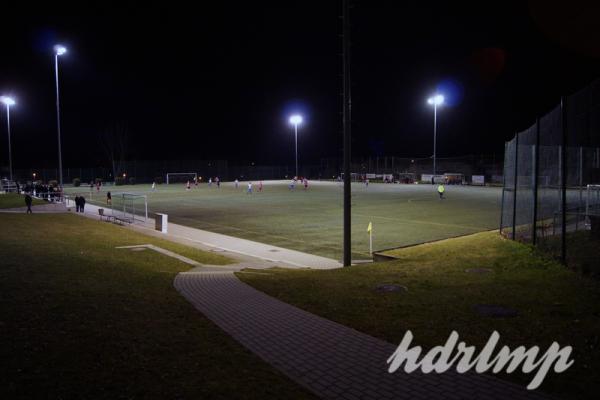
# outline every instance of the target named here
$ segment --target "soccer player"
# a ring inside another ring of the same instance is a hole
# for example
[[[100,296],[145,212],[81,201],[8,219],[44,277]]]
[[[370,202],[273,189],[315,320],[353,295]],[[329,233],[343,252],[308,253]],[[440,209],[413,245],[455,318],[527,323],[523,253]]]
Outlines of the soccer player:
[[[253,183],[249,182],[248,181],[247,194],[252,194],[252,184]]]
[[[439,197],[441,201],[444,197],[445,188],[443,184],[439,184],[438,188],[437,189],[439,196]]]
[[[237,180],[236,178],[234,184],[235,182],[235,187],[237,190],[239,183],[238,178]]]
[[[219,177],[216,177],[215,180],[218,188],[220,188],[220,181]]]
[[[154,183],[153,181],[152,187],[152,191],[155,191],[156,185],[155,181]]]
[[[191,188],[190,187],[190,182],[188,179],[186,186],[186,189],[188,192]]]
[[[212,185],[212,178],[213,177],[209,178],[208,185],[210,188]]]
[[[369,180],[367,177],[365,180],[365,185],[368,189],[369,182]]]
[[[262,192],[263,184],[261,180],[259,183],[259,192]]]
[[[305,177],[304,179],[304,190],[307,190],[308,186],[308,181]]]
[[[110,191],[108,191],[107,194],[107,205],[112,205],[112,196]]]
[[[293,180],[291,181],[289,186],[289,190],[291,190],[291,191],[295,189],[295,179],[291,179]]]
[[[194,185],[197,186],[198,186],[198,179],[196,175],[194,178]]]

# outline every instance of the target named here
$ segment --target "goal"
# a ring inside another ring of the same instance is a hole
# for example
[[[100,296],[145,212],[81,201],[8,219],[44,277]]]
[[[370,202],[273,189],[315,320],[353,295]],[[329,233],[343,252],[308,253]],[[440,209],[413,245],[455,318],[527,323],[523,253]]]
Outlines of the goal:
[[[146,222],[148,217],[147,196],[143,194],[127,192],[121,192],[119,193],[113,193],[111,197],[112,197],[111,211],[113,216],[129,223],[132,223],[137,221],[142,222]]]
[[[175,183],[185,183],[188,181],[193,182],[196,178],[197,180],[197,173],[167,173],[166,176],[166,184]]]

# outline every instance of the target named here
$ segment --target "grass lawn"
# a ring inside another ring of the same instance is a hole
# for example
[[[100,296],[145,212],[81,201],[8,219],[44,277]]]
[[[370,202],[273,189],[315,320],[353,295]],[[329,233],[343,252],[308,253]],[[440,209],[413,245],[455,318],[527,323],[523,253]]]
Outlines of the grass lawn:
[[[291,270],[275,269],[261,272],[270,274],[238,274],[239,278],[258,289],[301,308],[394,343],[399,343],[406,330],[414,332],[416,344],[428,347],[444,344],[452,330],[456,330],[461,338],[481,349],[494,329],[500,332],[503,343],[512,347],[538,345],[545,351],[552,341],[573,346],[575,363],[566,373],[548,375],[540,390],[569,398],[597,398],[600,386],[600,282],[583,278],[553,261],[536,254],[530,247],[501,238],[497,232],[485,232],[473,235],[392,251],[398,260],[337,270]],[[501,305],[518,310],[518,316],[507,318],[484,317],[475,312],[474,306],[479,304]],[[380,293],[374,289],[378,284],[398,284],[408,287],[406,292]],[[488,268],[490,273],[467,273],[468,268]],[[531,380],[514,374],[504,378],[525,382]]]
[[[342,259],[342,189],[337,183],[311,181],[307,192],[298,185],[295,191],[288,190],[288,181],[265,181],[263,192],[259,192],[255,181],[253,195],[246,195],[246,182],[240,182],[238,189],[231,182],[223,183],[218,190],[214,184],[210,188],[204,183],[187,192],[182,184],[158,185],[156,191],[152,192],[149,185],[106,187],[90,196],[88,188],[69,188],[69,193],[82,193],[89,202],[105,205],[106,191],[112,191],[114,206],[119,208],[118,192],[147,193],[149,212],[168,213],[170,222],[337,259]],[[374,249],[386,249],[498,228],[501,188],[447,186],[445,200],[439,201],[435,186],[425,185],[372,184],[368,188],[361,184],[353,184],[352,210],[353,228],[352,240],[355,260],[369,258],[369,247],[366,229],[369,222],[374,222]]]
[[[176,399],[227,398],[261,399],[268,398],[312,398],[309,394],[239,345],[194,309],[173,287],[173,280],[177,272],[185,270],[190,266],[152,251],[116,250],[115,246],[150,243],[176,251],[203,263],[222,264],[229,262],[226,258],[140,234],[124,228],[67,214],[0,215],[0,373],[3,383],[0,388],[0,399],[31,398],[102,398],[107,399],[164,398]]]
[[[4,194],[0,194],[0,209],[15,208],[26,207],[25,203],[24,196],[16,193],[8,193]],[[45,201],[33,198],[32,205],[38,205],[47,204]]]

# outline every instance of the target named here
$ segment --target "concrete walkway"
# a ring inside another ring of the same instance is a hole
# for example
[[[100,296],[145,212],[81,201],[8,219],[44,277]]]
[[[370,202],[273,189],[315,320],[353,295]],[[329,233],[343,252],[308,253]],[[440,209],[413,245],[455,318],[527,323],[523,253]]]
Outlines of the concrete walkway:
[[[421,399],[425,400],[446,399],[502,399],[519,400],[548,398],[536,391],[527,391],[524,386],[519,386],[488,376],[471,373],[463,375],[452,372],[440,374],[405,373],[400,370],[392,374],[388,373],[386,361],[393,353],[397,346],[304,311],[267,295],[239,281],[232,272],[194,272],[178,273],[174,283],[176,289],[192,303],[197,309],[244,346],[298,383],[324,399]]]
[[[228,253],[236,258],[244,260],[250,259],[259,259],[268,263],[259,263],[256,267],[268,267],[279,266],[291,268],[331,269],[343,266],[340,262],[328,258],[279,247],[211,232],[171,223],[168,224],[168,233],[164,234],[155,230],[155,222],[153,218],[148,218],[147,222],[136,222],[128,226],[143,233],[171,240],[180,242],[207,250],[216,250]],[[99,219],[98,209],[103,208],[90,204],[86,204],[84,215],[91,218]],[[74,204],[69,200],[67,205],[74,210]]]

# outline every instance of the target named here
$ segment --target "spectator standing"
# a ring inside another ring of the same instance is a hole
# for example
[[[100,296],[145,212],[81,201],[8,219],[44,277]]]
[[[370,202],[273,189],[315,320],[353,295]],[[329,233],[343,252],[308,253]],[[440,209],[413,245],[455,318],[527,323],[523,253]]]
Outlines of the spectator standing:
[[[32,208],[31,210],[32,202],[32,198],[28,192],[25,196],[25,203],[27,207],[27,209],[26,213],[32,213]]]

